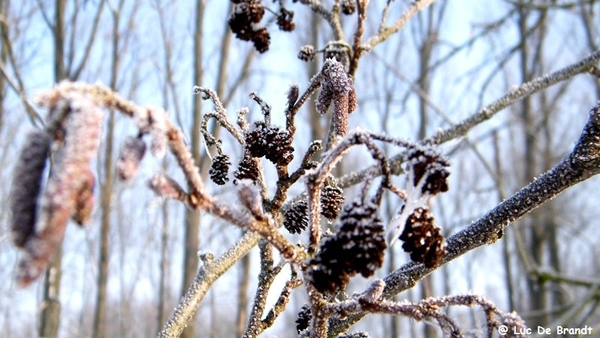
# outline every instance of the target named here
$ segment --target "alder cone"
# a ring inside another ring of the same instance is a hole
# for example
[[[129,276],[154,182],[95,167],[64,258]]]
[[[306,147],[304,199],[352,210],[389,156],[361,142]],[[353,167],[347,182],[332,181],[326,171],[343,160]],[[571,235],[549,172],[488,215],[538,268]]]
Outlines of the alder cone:
[[[292,204],[290,208],[285,212],[283,224],[287,231],[292,234],[296,234],[300,233],[307,228],[309,222],[308,215],[308,205],[306,199],[300,199]]]
[[[239,164],[237,170],[234,174],[235,179],[233,184],[237,184],[238,180],[248,179],[254,182],[258,182],[259,173],[259,169],[253,157],[248,153],[246,153]]]
[[[386,247],[384,227],[377,213],[378,206],[370,202],[355,201],[345,207],[338,222],[339,230],[331,237],[324,241],[315,257],[309,261],[309,267],[306,273],[312,285],[321,293],[335,293],[345,288],[351,277],[358,273],[365,277],[370,277],[382,266],[384,254]]]
[[[399,238],[404,241],[402,247],[405,251],[410,253],[410,256],[413,261],[423,263],[426,267],[431,268],[438,266],[446,252],[446,244],[444,236],[441,233],[441,229],[435,225],[435,220],[427,208],[418,208],[408,218],[403,232]]]
[[[290,163],[293,159],[293,153],[294,149],[292,145],[292,139],[291,134],[287,130],[274,126],[267,126],[265,122],[260,121],[254,123],[251,128],[247,131],[245,136],[246,148],[250,155],[254,157],[261,157],[265,156],[268,160],[277,165],[284,166]]]
[[[321,197],[321,214],[330,221],[334,220],[338,217],[341,210],[343,206],[344,200],[343,190],[336,185],[328,185],[322,190]]]
[[[211,168],[209,170],[209,177],[215,184],[219,185],[223,185],[229,181],[228,173],[231,162],[228,155],[224,154],[221,154],[216,156],[213,160],[211,164]]]

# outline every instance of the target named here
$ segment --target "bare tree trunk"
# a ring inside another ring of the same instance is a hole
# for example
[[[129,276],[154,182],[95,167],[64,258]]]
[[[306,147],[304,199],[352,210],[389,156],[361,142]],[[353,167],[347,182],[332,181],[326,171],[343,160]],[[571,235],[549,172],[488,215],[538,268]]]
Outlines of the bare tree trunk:
[[[40,314],[39,336],[47,338],[57,337],[60,321],[60,289],[62,273],[62,243],[48,266],[45,273],[43,289],[43,308]],[[56,84],[67,77],[64,65],[64,21],[66,2],[59,0],[55,0],[55,21],[53,29],[54,41],[54,77]]]
[[[159,287],[157,319],[157,328],[156,332],[159,332],[163,324],[166,320],[165,311],[166,289],[167,288],[166,281],[170,257],[167,252],[169,236],[169,210],[167,201],[163,201],[162,211],[163,213],[162,229],[161,234],[161,247],[160,272],[159,276],[160,280]]]
[[[181,295],[184,295],[191,284],[196,274],[198,266],[198,261],[197,252],[200,244],[199,237],[200,213],[187,209],[185,215],[185,237],[183,282]],[[202,38],[203,30],[202,26],[204,11],[204,1],[196,0],[196,16],[195,20],[196,24],[194,33],[193,78],[192,84],[201,85],[203,76],[202,65]],[[200,131],[201,117],[201,100],[200,95],[193,96],[193,125],[191,129],[191,151],[196,160],[196,164],[199,164],[201,135]],[[183,338],[193,338],[195,329],[195,320],[191,319],[182,335]]]
[[[422,34],[419,49],[419,76],[417,82],[418,85],[424,95],[419,95],[418,105],[419,107],[419,126],[417,138],[422,139],[427,138],[428,112],[428,106],[427,97],[423,96],[429,94],[431,78],[433,75],[430,65],[434,50],[437,43],[438,30],[441,24],[446,6],[443,5],[439,7],[434,5],[421,12],[416,22],[419,26],[419,33]],[[423,299],[434,296],[434,277],[430,275],[422,280],[420,286],[421,296]],[[438,336],[437,329],[430,325],[423,325],[423,336],[429,338],[434,338]]]
[[[113,191],[113,183],[114,179],[113,168],[114,128],[114,111],[111,111],[109,117],[104,158],[104,176],[101,188],[101,215],[100,248],[98,267],[97,290],[95,313],[94,311],[93,334],[93,338],[102,338],[106,336],[107,285],[108,279],[110,254],[109,249],[109,238],[111,226],[111,211]],[[119,28],[120,16],[124,1],[121,0],[117,8],[112,11],[112,59],[110,83],[110,87],[114,90],[116,90],[119,65],[119,43],[120,39]]]
[[[39,335],[40,337],[49,338],[57,337],[60,323],[61,304],[59,300],[60,290],[60,282],[62,275],[61,271],[62,265],[62,244],[56,252],[45,273],[44,281],[42,310],[40,314]]]
[[[248,301],[248,295],[250,276],[250,265],[251,267],[250,255],[245,255],[240,261],[240,266],[238,290],[238,309],[236,329],[236,337],[241,337],[244,335],[247,323],[248,323],[247,313]]]

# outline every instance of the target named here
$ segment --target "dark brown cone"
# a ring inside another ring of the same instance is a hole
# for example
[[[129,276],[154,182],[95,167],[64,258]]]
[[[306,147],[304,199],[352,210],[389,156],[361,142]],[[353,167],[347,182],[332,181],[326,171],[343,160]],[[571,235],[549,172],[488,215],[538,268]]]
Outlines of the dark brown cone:
[[[450,174],[448,170],[449,164],[441,155],[431,149],[412,149],[407,156],[407,161],[409,164],[409,170],[412,170],[414,174],[414,180],[412,183],[415,187],[424,176],[425,178],[425,183],[422,188],[422,193],[428,193],[432,195],[448,191],[448,187],[447,178]]]
[[[11,227],[12,239],[16,247],[23,247],[29,236],[34,232],[35,224],[37,217],[37,211],[43,178],[51,143],[51,139],[48,134],[37,129],[29,134],[17,160],[13,176],[13,182],[10,195],[10,209],[12,213]]]
[[[217,156],[213,159],[209,173],[210,178],[216,185],[223,185],[229,181],[228,173],[231,162],[228,155],[222,154]]]
[[[411,259],[416,262],[424,263],[426,267],[431,268],[438,266],[445,254],[446,250],[446,246],[445,239],[441,233],[441,229],[435,225],[435,220],[427,208],[418,208],[408,219],[403,232],[399,238],[404,241],[402,248],[407,252],[411,253]]]
[[[252,125],[245,134],[246,148],[250,155],[254,157],[261,157],[266,155],[268,143],[269,141],[266,136],[268,127],[266,125],[263,121],[259,121],[252,124]]]
[[[356,0],[342,0],[341,6],[342,8],[342,13],[346,15],[352,15],[356,10]]]
[[[268,146],[266,156],[268,160],[277,165],[282,166],[288,165],[294,158],[291,134],[287,130],[283,130],[277,127],[269,128],[268,142]]]
[[[286,10],[285,8],[281,8],[280,11],[277,16],[277,24],[280,30],[289,32],[294,30],[295,26],[294,21],[293,23],[294,12],[292,11]]]
[[[259,170],[254,158],[248,153],[246,153],[241,161],[238,166],[238,168],[234,174],[235,179],[233,184],[237,184],[237,180],[249,179],[255,182],[258,180],[259,174]]]
[[[338,216],[343,207],[344,199],[343,190],[336,185],[328,185],[321,191],[321,214],[330,221],[335,220]]]
[[[308,328],[312,317],[310,309],[310,305],[306,304],[302,306],[302,307],[295,322],[296,322],[296,328],[299,335],[300,333]]]
[[[339,221],[340,227],[337,233],[324,241],[315,257],[309,261],[309,266],[307,273],[310,282],[320,293],[335,293],[345,288],[351,276],[359,273],[365,277],[372,276],[376,270],[381,267],[386,246],[383,225],[377,214],[377,205],[360,201],[356,201],[345,207]]]
[[[286,229],[292,234],[296,234],[300,233],[307,228],[309,222],[308,215],[308,207],[306,199],[300,199],[291,205],[291,207],[285,212],[283,224]]]

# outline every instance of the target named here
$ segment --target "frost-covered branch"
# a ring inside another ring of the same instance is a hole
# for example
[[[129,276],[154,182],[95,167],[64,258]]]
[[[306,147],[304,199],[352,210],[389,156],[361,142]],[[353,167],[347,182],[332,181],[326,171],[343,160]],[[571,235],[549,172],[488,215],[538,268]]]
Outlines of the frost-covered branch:
[[[556,196],[568,188],[592,177],[600,173],[600,106],[596,106],[591,110],[589,119],[583,130],[579,139],[573,150],[556,166],[501,203],[481,218],[464,229],[447,239],[447,252],[441,264],[445,264],[474,249],[486,244],[492,244],[502,237],[505,228],[515,221]],[[423,278],[435,270],[411,261],[385,278],[386,287],[383,294],[386,300],[412,287]],[[346,331],[349,326],[363,317],[366,313],[351,316],[345,320],[331,323],[329,337],[334,337],[341,332]]]

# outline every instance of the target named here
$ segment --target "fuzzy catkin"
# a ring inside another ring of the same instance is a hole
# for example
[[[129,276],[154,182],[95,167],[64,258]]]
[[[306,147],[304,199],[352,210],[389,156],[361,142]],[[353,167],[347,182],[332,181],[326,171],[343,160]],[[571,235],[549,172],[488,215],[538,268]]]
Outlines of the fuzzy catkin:
[[[16,280],[24,287],[37,279],[62,242],[68,221],[74,211],[81,185],[90,169],[90,162],[97,154],[103,121],[103,111],[84,96],[74,96],[69,98],[70,116],[65,128],[66,133],[64,147],[58,151],[56,162],[41,200],[40,214],[35,226],[35,233],[28,239],[24,245],[25,252],[20,261]]]
[[[139,137],[128,136],[125,140],[122,145],[117,163],[117,175],[121,180],[126,181],[134,177],[137,173],[146,151],[146,143]]]
[[[41,186],[51,143],[51,139],[49,135],[43,131],[39,130],[35,130],[28,134],[24,145],[17,160],[13,176],[13,183],[11,189],[10,209],[12,213],[11,228],[12,238],[16,247],[23,247],[28,238],[34,231]]]

